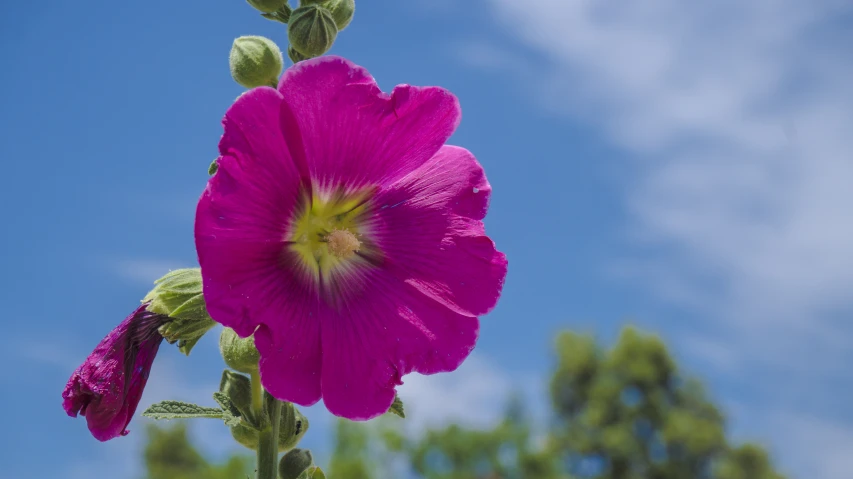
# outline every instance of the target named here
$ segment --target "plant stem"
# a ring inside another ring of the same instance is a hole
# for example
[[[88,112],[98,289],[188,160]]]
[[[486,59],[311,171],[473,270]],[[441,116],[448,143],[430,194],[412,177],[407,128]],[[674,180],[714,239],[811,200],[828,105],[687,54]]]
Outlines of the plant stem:
[[[251,384],[252,411],[260,423],[264,412],[263,409],[263,390],[259,374],[257,371],[250,374]]]
[[[257,479],[276,479],[278,466],[278,443],[279,427],[281,408],[281,402],[264,391],[264,403],[266,404],[269,421],[264,430],[259,432],[259,442],[257,454]]]

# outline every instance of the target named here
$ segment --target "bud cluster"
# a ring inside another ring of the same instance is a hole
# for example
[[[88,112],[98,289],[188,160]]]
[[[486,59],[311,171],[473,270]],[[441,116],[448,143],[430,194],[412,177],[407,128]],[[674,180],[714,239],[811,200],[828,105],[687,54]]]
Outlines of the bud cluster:
[[[250,5],[260,12],[262,16],[288,25],[287,33],[290,45],[287,49],[288,56],[294,63],[322,55],[332,47],[339,32],[346,28],[352,21],[355,9],[355,0],[301,0],[297,8],[293,9],[286,0],[246,0]],[[240,37],[234,43],[231,54],[231,67],[232,77],[240,84],[248,88],[254,88],[260,86],[276,86],[278,77],[281,73],[281,51],[271,40],[261,37]]]

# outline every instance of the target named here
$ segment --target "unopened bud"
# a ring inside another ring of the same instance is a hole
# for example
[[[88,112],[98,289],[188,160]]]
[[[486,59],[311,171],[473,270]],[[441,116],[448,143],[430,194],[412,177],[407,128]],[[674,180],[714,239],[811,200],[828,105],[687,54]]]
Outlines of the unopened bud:
[[[288,26],[288,37],[292,47],[298,52],[310,58],[322,55],[332,47],[338,31],[334,18],[328,9],[317,5],[301,6],[293,11]]]
[[[261,36],[243,36],[236,39],[233,43],[229,59],[231,74],[235,81],[246,88],[253,88],[261,86],[277,86],[278,80],[283,68],[283,59],[280,49],[273,41]]]
[[[233,329],[225,327],[221,333],[219,343],[221,355],[228,366],[237,371],[249,374],[257,372],[260,356],[258,351],[255,346],[253,337],[241,338]]]
[[[283,402],[281,412],[279,425],[278,448],[278,452],[285,452],[294,448],[301,440],[307,432],[309,425],[307,418],[291,403]],[[258,431],[241,423],[230,428],[232,436],[238,443],[250,449],[257,450],[259,443],[259,438]]]
[[[355,7],[355,0],[331,0],[326,4],[336,24],[338,31],[341,31],[347,27],[353,19]]]
[[[298,479],[307,469],[313,465],[313,459],[310,451],[301,449],[293,449],[283,456],[279,464],[279,479]]]

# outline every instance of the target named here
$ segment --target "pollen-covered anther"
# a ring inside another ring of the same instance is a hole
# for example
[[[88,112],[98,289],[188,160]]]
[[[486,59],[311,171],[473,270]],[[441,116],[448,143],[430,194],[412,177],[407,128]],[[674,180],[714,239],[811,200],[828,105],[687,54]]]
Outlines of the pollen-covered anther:
[[[333,255],[339,258],[344,259],[351,257],[360,250],[361,244],[355,234],[347,230],[334,230],[327,236],[327,244],[329,252]]]

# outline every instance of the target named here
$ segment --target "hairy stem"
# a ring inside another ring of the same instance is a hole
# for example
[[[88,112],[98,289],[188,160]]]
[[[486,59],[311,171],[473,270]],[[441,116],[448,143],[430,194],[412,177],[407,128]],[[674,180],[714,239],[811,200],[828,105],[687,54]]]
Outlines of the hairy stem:
[[[265,401],[268,411],[270,424],[264,430],[259,433],[258,462],[258,468],[257,479],[276,479],[278,466],[278,442],[281,402],[271,396],[265,392]]]

